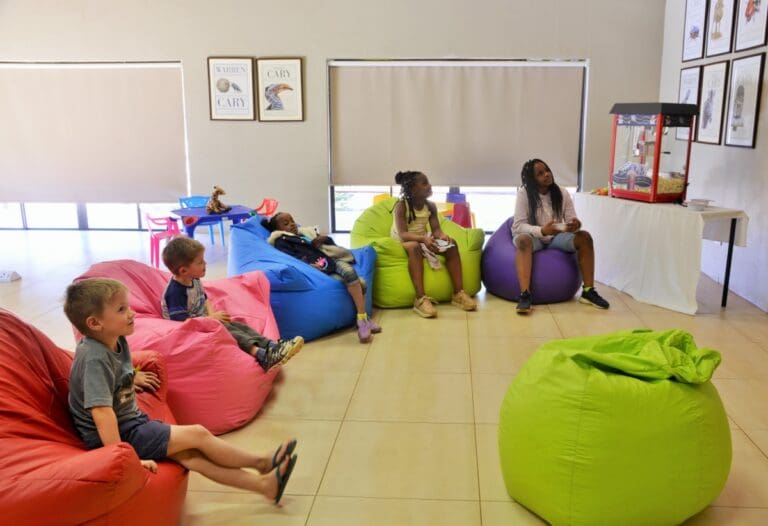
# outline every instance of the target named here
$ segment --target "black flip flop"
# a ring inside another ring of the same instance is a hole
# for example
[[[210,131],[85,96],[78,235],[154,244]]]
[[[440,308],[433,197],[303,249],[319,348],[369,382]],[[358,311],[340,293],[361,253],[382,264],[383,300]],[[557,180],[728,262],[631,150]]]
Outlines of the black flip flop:
[[[275,471],[278,483],[278,491],[274,501],[275,505],[279,503],[289,480],[291,474],[295,466],[297,459],[297,455],[293,455],[288,462],[288,465],[284,474],[281,473],[279,464]]]
[[[290,457],[297,445],[297,439],[292,439],[287,445],[285,452],[282,457],[278,460],[278,456],[282,447],[282,444],[278,447],[273,456],[272,461],[271,469],[273,469],[283,462],[286,456]]]

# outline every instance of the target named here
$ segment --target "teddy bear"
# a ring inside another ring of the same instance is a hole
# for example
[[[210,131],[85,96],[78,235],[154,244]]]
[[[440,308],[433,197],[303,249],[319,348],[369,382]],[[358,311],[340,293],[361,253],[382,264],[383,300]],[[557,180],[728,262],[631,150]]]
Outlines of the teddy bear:
[[[219,196],[227,194],[224,190],[218,186],[214,185],[214,189],[212,194],[206,206],[206,212],[209,214],[220,214],[225,213],[231,210],[231,206],[227,206],[220,201]]]

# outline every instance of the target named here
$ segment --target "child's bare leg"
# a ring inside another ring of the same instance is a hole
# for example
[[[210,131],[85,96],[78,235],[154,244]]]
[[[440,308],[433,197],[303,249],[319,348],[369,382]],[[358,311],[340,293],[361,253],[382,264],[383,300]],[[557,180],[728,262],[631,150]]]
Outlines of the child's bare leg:
[[[533,254],[533,243],[530,237],[521,235],[517,240],[516,247],[516,269],[521,292],[529,290],[531,277]]]
[[[258,493],[273,500],[276,496],[278,489],[277,477],[271,473],[259,475],[240,468],[224,467],[213,462],[196,449],[191,449],[184,451],[178,452],[169,456],[188,469],[197,472],[214,481],[225,485]],[[288,466],[288,461],[283,461],[277,468],[284,474]]]
[[[402,244],[408,255],[408,267],[410,276],[416,292],[416,297],[420,298],[425,295],[423,280],[423,256],[419,244],[414,241],[408,241],[402,243]]]
[[[450,248],[445,252],[446,262],[446,266],[452,282],[454,293],[463,290],[463,280],[460,256],[456,247],[455,246]]]
[[[190,425],[184,426],[172,425],[167,454],[172,457],[176,454],[188,450],[198,450],[215,464],[222,467],[233,468],[249,467],[254,468],[263,473],[271,471],[272,467],[272,457],[255,455],[235,447],[210,433],[205,427],[198,425]],[[288,444],[284,443],[280,448],[284,451]]]
[[[594,286],[594,250],[592,237],[588,232],[583,230],[576,233],[574,240],[574,245],[577,251],[577,256],[579,265],[583,280],[584,286],[589,288]]]
[[[358,314],[362,314],[366,313],[365,299],[364,296],[361,283],[359,280],[349,285],[348,284],[347,289],[355,305]]]

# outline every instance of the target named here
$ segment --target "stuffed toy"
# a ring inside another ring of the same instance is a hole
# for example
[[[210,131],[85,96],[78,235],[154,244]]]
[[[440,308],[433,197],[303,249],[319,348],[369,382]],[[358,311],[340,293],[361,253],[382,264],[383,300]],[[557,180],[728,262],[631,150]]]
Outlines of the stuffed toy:
[[[206,212],[209,214],[220,214],[230,211],[231,207],[224,204],[220,201],[219,196],[227,194],[223,189],[215,185],[214,190],[206,206]]]

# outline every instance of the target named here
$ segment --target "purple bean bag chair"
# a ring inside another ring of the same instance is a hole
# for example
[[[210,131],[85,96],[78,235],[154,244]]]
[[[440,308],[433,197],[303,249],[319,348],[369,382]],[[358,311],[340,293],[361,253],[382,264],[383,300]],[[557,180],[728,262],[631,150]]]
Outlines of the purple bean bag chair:
[[[575,254],[571,254],[555,249],[546,249],[534,253],[531,281],[531,291],[534,304],[556,303],[572,299],[581,285],[581,278]],[[482,280],[487,290],[495,295],[515,302],[521,293],[515,265],[516,249],[512,240],[511,228],[514,218],[509,218],[494,233],[484,247],[482,257]]]

